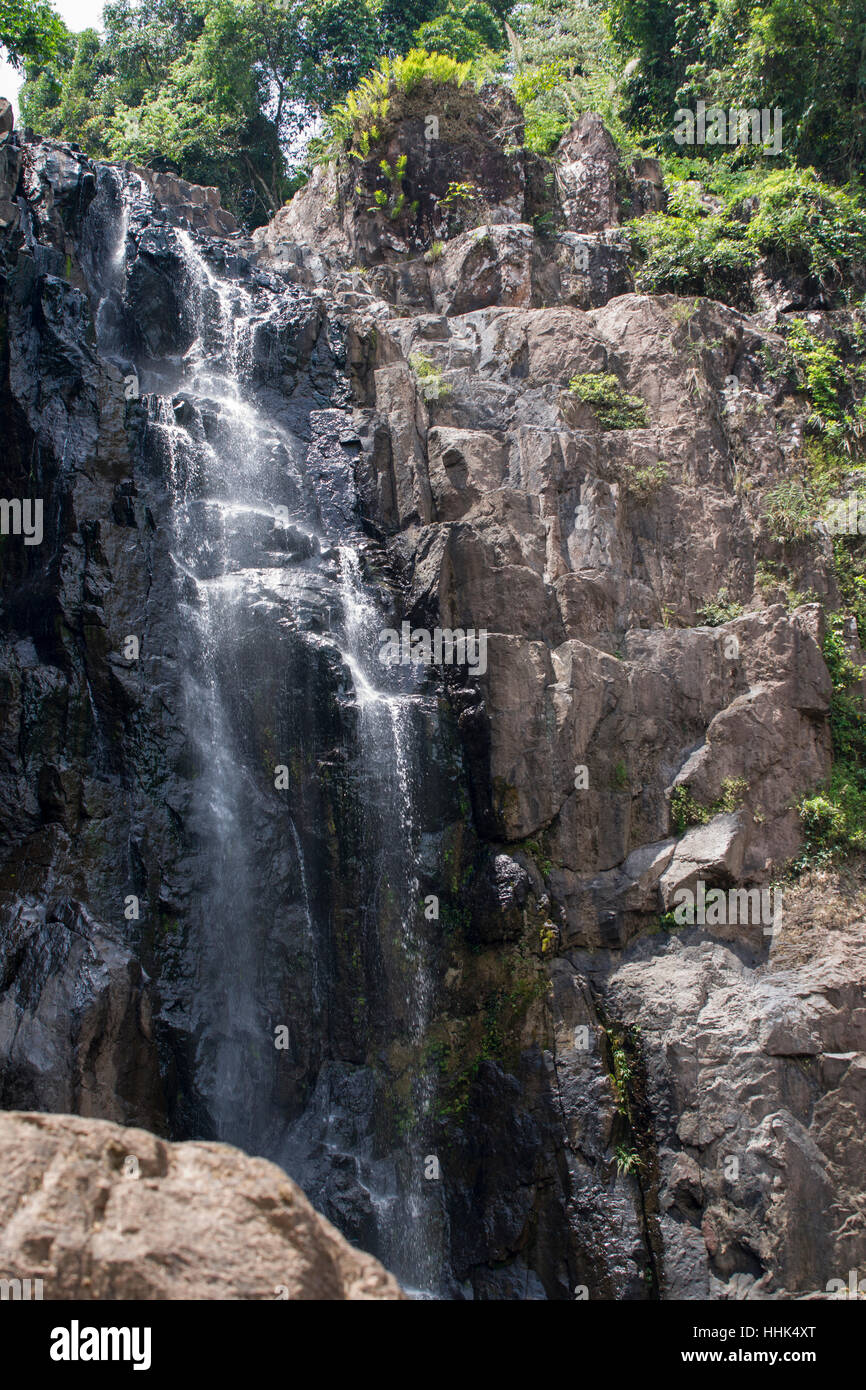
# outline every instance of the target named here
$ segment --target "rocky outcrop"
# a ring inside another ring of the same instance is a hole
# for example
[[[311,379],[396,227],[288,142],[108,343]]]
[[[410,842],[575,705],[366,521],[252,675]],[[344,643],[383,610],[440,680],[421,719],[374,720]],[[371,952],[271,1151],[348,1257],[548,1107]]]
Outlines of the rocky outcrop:
[[[646,940],[623,957],[604,985],[611,1010],[639,1027],[646,1068],[646,1103],[653,1116],[659,1241],[664,1254],[663,1289],[669,1298],[751,1298],[788,1293],[815,1294],[863,1262],[863,1139],[866,1051],[866,961],[862,897],[846,921],[843,901],[836,899],[837,920],[827,931],[813,922],[821,890],[774,933],[767,960],[759,949],[698,939]]]
[[[219,191],[216,187],[206,187],[192,184],[178,176],[145,168],[135,170],[152,191],[157,206],[164,210],[168,220],[179,225],[187,225],[195,230],[219,236],[227,236],[238,233],[239,229],[236,219],[221,206]]]
[[[298,1187],[277,1166],[221,1144],[164,1142],[142,1130],[74,1116],[0,1112],[0,1279],[41,1281],[43,1298],[57,1300],[398,1300],[404,1297],[396,1282],[375,1259],[352,1248],[333,1226],[315,1212]]]
[[[760,916],[761,897],[802,844],[796,800],[825,781],[831,763],[822,602],[838,600],[829,535],[780,539],[767,522],[767,498],[800,456],[807,408],[775,366],[784,348],[772,322],[708,300],[634,294],[624,220],[665,202],[653,160],[626,171],[598,117],[583,117],[550,164],[509,148],[521,138],[507,97],[461,91],[400,96],[378,146],[318,169],[305,189],[250,239],[226,233],[207,194],[161,182],[127,209],[122,292],[108,282],[101,225],[120,211],[113,175],[66,147],[14,145],[7,193],[28,234],[7,223],[7,495],[32,475],[46,499],[46,546],[38,561],[21,545],[5,555],[4,734],[0,814],[12,851],[1,871],[8,945],[0,1017],[13,1040],[8,1103],[82,1108],[181,1136],[213,1133],[220,1035],[200,996],[210,919],[253,920],[251,957],[225,960],[227,979],[255,978],[257,1009],[289,1026],[291,1047],[278,1059],[252,1035],[225,1105],[245,1135],[260,1135],[353,1241],[373,1245],[378,1215],[418,1170],[405,1136],[421,1133],[434,1177],[411,1190],[440,1257],[447,1296],[484,1298],[761,1298],[814,1293],[866,1257],[856,1174],[863,1103],[863,913],[848,911],[844,933],[820,911],[825,896],[845,903],[844,883],[804,888],[796,917]],[[485,664],[433,671],[414,701],[424,752],[362,805],[355,762],[367,718],[347,664],[328,642],[347,537],[368,590],[398,626],[485,630]],[[191,304],[208,308],[203,350],[224,356],[241,301],[265,463],[261,492],[238,521],[202,481],[227,441],[223,403],[176,386],[196,333]],[[185,701],[205,701],[215,667],[239,743],[234,825],[248,828],[260,855],[253,917],[229,848],[218,892],[206,874],[205,807],[195,787],[208,763],[184,741]],[[413,896],[436,907],[415,957],[431,965],[422,1026],[397,956],[403,924],[379,885],[401,882],[399,805],[409,777],[419,793]],[[231,645],[197,653],[176,615],[196,611],[196,582],[218,570],[227,533],[247,599]],[[672,918],[681,896],[700,887],[758,902],[757,919]],[[157,420],[125,390],[134,364],[171,408]],[[181,496],[183,525],[219,502],[189,555],[169,502]],[[118,323],[114,361],[93,349],[95,317]],[[369,862],[364,823],[394,842],[390,858]],[[273,536],[273,499],[289,498],[297,522]],[[294,822],[272,786],[284,751]],[[141,663],[123,659],[125,635],[146,631]],[[198,259],[180,260],[173,223],[181,223]],[[227,926],[218,949],[241,942]]]
[[[769,369],[781,345],[763,321],[710,301],[633,295],[617,228],[624,217],[664,206],[660,172],[652,160],[627,173],[598,117],[583,116],[558,151],[546,235],[528,216],[484,218],[433,247],[433,229],[400,247],[386,233],[358,238],[352,201],[333,198],[341,175],[331,166],[255,239],[261,265],[303,264],[326,230],[328,261],[316,273],[353,312],[355,380],[364,406],[360,474],[366,506],[404,560],[412,621],[488,632],[487,672],[451,675],[478,836],[495,857],[468,901],[491,970],[501,970],[507,942],[541,943],[549,985],[509,1018],[510,1044],[474,1064],[474,1083],[451,1089],[462,1123],[446,1131],[456,1272],[482,1297],[568,1296],[576,1284],[601,1297],[769,1297],[816,1290],[864,1252],[849,1135],[863,1101],[860,1026],[862,920],[851,923],[852,952],[818,934],[793,976],[775,963],[787,948],[782,917],[671,929],[668,914],[688,889],[748,890],[753,903],[802,842],[796,799],[825,780],[830,769],[829,697],[820,606],[789,607],[757,577],[792,552],[769,534],[763,501],[800,453],[805,409]],[[466,1064],[471,992],[484,995],[483,972],[454,945],[442,998],[446,1077]],[[819,529],[796,553],[797,589],[835,601],[830,540]],[[795,1036],[779,1053],[770,1019],[785,1019],[788,1000],[810,1039],[807,1077]],[[363,245],[375,245],[378,264],[348,291],[335,266],[364,258]],[[608,382],[610,415],[574,383]],[[421,166],[407,179],[408,196],[436,198]],[[718,594],[733,608],[727,621],[711,615]],[[839,1135],[820,1129],[816,1115],[838,1117]],[[725,1158],[737,1151],[739,1177],[726,1180]],[[800,1202],[810,1207],[808,1230],[795,1231]],[[485,1248],[503,1265],[495,1276],[485,1264]]]

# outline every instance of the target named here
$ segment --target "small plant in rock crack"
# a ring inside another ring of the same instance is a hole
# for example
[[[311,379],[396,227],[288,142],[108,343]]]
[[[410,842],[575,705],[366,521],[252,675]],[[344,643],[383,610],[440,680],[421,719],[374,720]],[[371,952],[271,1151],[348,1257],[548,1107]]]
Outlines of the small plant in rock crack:
[[[666,461],[660,460],[644,467],[627,470],[624,480],[626,491],[639,501],[645,501],[654,495],[664,484],[667,480],[670,466]]]
[[[555,949],[558,939],[559,932],[553,923],[546,922],[541,926],[539,934],[541,950],[543,955],[549,954]]]
[[[438,201],[439,210],[445,215],[448,234],[452,236],[466,229],[475,218],[475,214],[478,208],[478,191],[472,183],[450,181],[445,193]]]
[[[368,212],[386,212],[391,220],[396,220],[405,209],[405,194],[400,187],[406,173],[407,157],[404,153],[397,160],[393,168],[388,160],[383,158],[378,162],[382,174],[388,182],[388,187],[375,190],[373,194],[374,205],[368,208]],[[418,204],[412,203],[412,209],[416,208]]]
[[[631,1175],[640,1171],[643,1165],[640,1157],[636,1149],[630,1148],[625,1144],[618,1144],[614,1151],[614,1160],[616,1164],[618,1175]]]
[[[617,1111],[626,1118],[630,1118],[630,1107],[629,1088],[633,1074],[626,1046],[626,1035],[611,1030],[608,1035],[611,1059],[611,1068],[610,1079],[616,1102]],[[632,1029],[632,1041],[637,1042],[636,1030]]]
[[[425,353],[415,352],[410,356],[409,363],[421,389],[422,394],[426,400],[440,399],[451,392],[451,384],[445,381],[441,370]]]
[[[443,256],[445,249],[445,243],[438,239],[433,241],[430,247],[424,254],[423,260],[429,265],[436,262]]]
[[[746,780],[741,778],[725,778],[722,783],[721,795],[716,801],[707,806],[703,806],[694,799],[690,790],[685,784],[678,785],[674,790],[671,797],[671,821],[676,834],[681,835],[692,825],[706,824],[718,814],[734,812],[740,808],[749,789]]]
[[[584,373],[574,376],[569,383],[569,390],[592,409],[601,430],[614,430],[646,427],[648,423],[647,406],[640,396],[627,394],[613,374]]]
[[[714,627],[720,626],[741,616],[743,612],[743,605],[729,598],[727,588],[721,587],[718,592],[716,599],[708,601],[697,613],[698,619],[702,625]]]
[[[781,543],[803,541],[812,534],[815,524],[815,508],[801,482],[795,478],[787,478],[768,491],[764,498],[764,516],[773,539]]]
[[[443,208],[451,208],[457,205],[472,202],[476,196],[476,188],[470,183],[452,181],[440,201]]]

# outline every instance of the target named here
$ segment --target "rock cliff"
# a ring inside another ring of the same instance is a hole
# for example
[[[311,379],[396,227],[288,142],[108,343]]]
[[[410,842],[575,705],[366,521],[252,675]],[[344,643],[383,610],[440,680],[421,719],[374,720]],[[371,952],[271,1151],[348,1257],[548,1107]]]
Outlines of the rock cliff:
[[[92,164],[71,148],[7,138],[2,150],[4,495],[45,498],[44,544],[4,546],[0,801],[5,843],[0,984],[3,1106],[94,1115],[177,1137],[226,1137],[280,1161],[343,1232],[394,1267],[406,1228],[383,1212],[407,1202],[428,1252],[403,1275],[451,1298],[756,1298],[811,1294],[866,1259],[862,1193],[866,963],[861,870],[804,880],[776,921],[674,923],[669,913],[684,890],[767,891],[802,846],[796,799],[825,782],[832,764],[822,602],[839,603],[830,538],[819,530],[791,546],[772,532],[765,503],[801,450],[808,408],[781,376],[780,284],[762,264],[751,315],[707,299],[635,294],[623,221],[665,203],[653,160],[626,169],[598,117],[582,116],[551,163],[520,151],[519,113],[501,93],[421,91],[401,105],[375,153],[325,165],[268,226],[246,239],[205,192]],[[357,638],[405,621],[413,628],[486,631],[486,669],[447,665],[366,715]],[[259,488],[244,516],[190,530],[193,507],[228,495],[212,461],[244,454],[201,363],[224,354],[239,313],[249,333],[235,353],[260,411],[247,445]],[[218,788],[190,734],[214,667],[237,772],[216,876],[208,824]],[[214,574],[241,574],[244,604],[197,646],[184,619]],[[206,962],[256,982],[243,996],[210,980]],[[409,899],[437,905],[419,928],[405,928]],[[370,770],[389,742],[398,748],[392,774]],[[292,521],[274,540],[273,505],[286,502]],[[272,777],[285,764],[291,820]],[[413,814],[391,818],[410,779]],[[284,1022],[292,1042],[282,1057],[270,1040]],[[126,637],[139,634],[142,660],[124,659]]]

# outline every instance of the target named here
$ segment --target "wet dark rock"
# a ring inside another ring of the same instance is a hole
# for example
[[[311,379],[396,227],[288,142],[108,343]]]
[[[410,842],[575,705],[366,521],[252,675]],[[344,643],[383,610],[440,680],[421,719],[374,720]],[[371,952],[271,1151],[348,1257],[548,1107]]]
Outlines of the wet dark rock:
[[[152,190],[156,205],[164,210],[171,221],[177,224],[218,236],[228,236],[238,231],[238,224],[233,216],[221,207],[218,188],[194,185],[175,175],[144,168],[135,170]]]
[[[124,1124],[154,1123],[162,1107],[162,1088],[152,1022],[154,1000],[151,984],[134,957],[105,926],[94,921],[81,904],[67,898],[45,906],[11,905],[7,892],[0,949],[0,1096],[4,1108],[39,1109],[109,1118]]]

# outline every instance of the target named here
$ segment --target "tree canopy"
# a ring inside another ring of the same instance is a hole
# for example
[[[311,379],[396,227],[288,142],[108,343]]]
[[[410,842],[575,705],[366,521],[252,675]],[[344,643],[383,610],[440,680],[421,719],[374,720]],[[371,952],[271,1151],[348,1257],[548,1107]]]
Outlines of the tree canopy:
[[[675,112],[702,99],[711,105],[783,109],[784,151],[779,163],[814,167],[824,176],[840,182],[863,176],[866,149],[866,0],[109,0],[104,9],[104,32],[71,33],[44,0],[0,0],[0,41],[11,61],[24,66],[23,115],[33,131],[77,142],[92,155],[174,169],[191,180],[218,184],[226,204],[250,223],[261,222],[290,195],[308,137],[384,57],[397,58],[419,48],[473,64],[481,76],[511,84],[526,116],[528,145],[546,153],[582,110],[599,109],[618,140],[660,153],[678,154],[673,138]],[[708,161],[731,158],[730,152],[710,147],[699,152]],[[761,158],[755,150],[737,153],[737,159]]]
[[[64,35],[64,26],[47,0],[0,0],[0,49],[4,50],[8,61],[19,69],[29,59],[48,59],[56,53]]]

